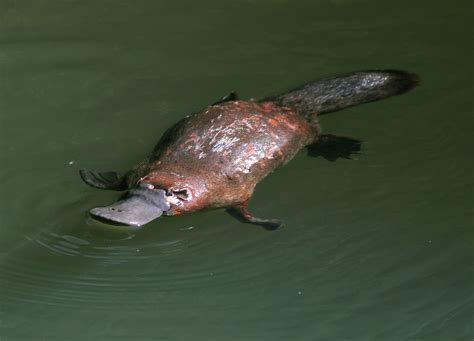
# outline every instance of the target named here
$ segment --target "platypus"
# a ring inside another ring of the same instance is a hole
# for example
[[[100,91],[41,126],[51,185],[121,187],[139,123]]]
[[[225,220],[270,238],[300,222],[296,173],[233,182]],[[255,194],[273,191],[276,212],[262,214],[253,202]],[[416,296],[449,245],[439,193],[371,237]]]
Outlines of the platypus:
[[[320,156],[332,161],[338,158],[349,158],[360,150],[360,141],[352,138],[321,133],[318,116],[356,105],[381,99],[407,92],[418,84],[419,78],[416,74],[397,70],[370,70],[350,73],[311,82],[289,91],[257,100],[242,100],[233,92],[199,112],[186,116],[165,132],[148,158],[134,167],[122,176],[115,172],[96,172],[81,170],[80,174],[83,180],[92,187],[127,192],[115,203],[109,206],[94,208],[89,213],[96,219],[123,225],[141,226],[163,215],[174,216],[205,209],[224,208],[243,221],[274,229],[282,225],[279,220],[257,218],[250,213],[248,205],[257,184],[271,172],[287,163],[302,149],[307,147],[309,155]]]

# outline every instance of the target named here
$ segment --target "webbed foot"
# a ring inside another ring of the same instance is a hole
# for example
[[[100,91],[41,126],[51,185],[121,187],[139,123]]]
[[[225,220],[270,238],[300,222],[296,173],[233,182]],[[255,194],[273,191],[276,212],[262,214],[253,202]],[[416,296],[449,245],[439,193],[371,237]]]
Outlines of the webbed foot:
[[[127,184],[124,177],[120,176],[117,172],[96,172],[85,170],[80,170],[79,172],[82,179],[85,183],[95,188],[112,190],[121,191],[127,189]]]
[[[213,105],[215,105],[223,103],[230,101],[235,101],[239,100],[239,96],[238,95],[234,90],[227,95],[223,97],[217,101],[212,104]]]
[[[330,134],[324,134],[319,137],[317,142],[313,144],[308,146],[308,155],[315,157],[320,156],[330,161],[334,161],[339,158],[348,159],[352,159],[352,155],[356,154],[360,151],[361,147],[361,141],[350,137],[338,136]]]
[[[248,208],[248,201],[241,204],[227,209],[227,212],[231,215],[235,217],[242,222],[252,224],[259,225],[263,227],[268,230],[275,230],[283,226],[283,224],[280,220],[274,219],[264,219],[253,216],[250,212]]]

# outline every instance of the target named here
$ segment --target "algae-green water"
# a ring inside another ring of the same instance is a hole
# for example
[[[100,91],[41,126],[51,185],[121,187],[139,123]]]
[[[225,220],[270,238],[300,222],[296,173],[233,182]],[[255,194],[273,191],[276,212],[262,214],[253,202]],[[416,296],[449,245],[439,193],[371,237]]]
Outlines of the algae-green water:
[[[474,336],[473,151],[472,5],[470,1],[378,1],[356,0],[301,1],[270,0],[252,1],[177,1],[1,0],[0,9],[0,340],[230,340],[471,340]],[[88,209],[113,202],[119,194],[90,188],[79,179],[78,169],[125,171],[146,156],[168,126],[236,89],[242,98],[260,98],[321,77],[356,70],[388,68],[412,71],[421,75],[421,86],[405,95],[340,111],[320,118],[325,132],[355,137],[364,141],[361,153],[353,160],[328,161],[301,153],[290,163],[267,178],[258,186],[250,207],[258,216],[283,219],[285,227],[275,232],[241,223],[221,210],[160,219],[140,229],[114,228],[89,220]]]

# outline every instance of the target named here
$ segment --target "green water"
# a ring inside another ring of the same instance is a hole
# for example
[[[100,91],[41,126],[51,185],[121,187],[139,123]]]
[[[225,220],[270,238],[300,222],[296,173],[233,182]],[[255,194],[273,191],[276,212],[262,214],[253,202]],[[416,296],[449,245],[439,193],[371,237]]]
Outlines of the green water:
[[[378,1],[356,0],[297,1],[172,1],[0,0],[0,340],[430,340],[470,340],[474,337],[473,152],[472,5],[470,1]],[[117,230],[88,220],[88,209],[110,203],[118,194],[88,188],[78,177],[79,168],[123,171],[146,156],[165,129],[180,118],[237,89],[242,98],[261,97],[324,76],[353,70],[396,67],[421,74],[423,85],[405,96],[357,107],[320,118],[325,131],[364,139],[363,151],[356,160],[340,160],[333,163],[301,153],[288,165],[260,183],[251,205],[257,215],[283,219],[287,227],[275,232],[240,223],[220,210],[155,221],[140,230]]]

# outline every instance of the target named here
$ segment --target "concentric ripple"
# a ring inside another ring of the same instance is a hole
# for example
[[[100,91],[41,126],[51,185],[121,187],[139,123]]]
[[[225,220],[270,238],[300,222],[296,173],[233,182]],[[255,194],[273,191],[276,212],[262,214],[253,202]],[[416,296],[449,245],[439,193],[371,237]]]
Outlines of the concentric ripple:
[[[160,231],[151,229],[133,230],[114,230],[89,221],[87,226],[76,230],[66,229],[55,224],[37,234],[26,235],[23,243],[5,256],[0,267],[0,279],[5,290],[0,295],[3,301],[13,303],[17,301],[51,305],[74,306],[90,302],[96,307],[106,308],[120,303],[123,295],[137,295],[136,303],[146,303],[142,294],[145,292],[153,297],[189,293],[195,290],[226,290],[234,286],[243,288],[251,284],[253,280],[264,277],[266,273],[273,271],[271,267],[262,267],[262,263],[270,263],[275,254],[271,252],[271,244],[259,245],[263,238],[271,238],[271,232],[255,230],[257,239],[242,240],[228,239],[225,233],[242,234],[237,230],[229,231],[224,227],[208,228],[204,226],[182,225]]]

